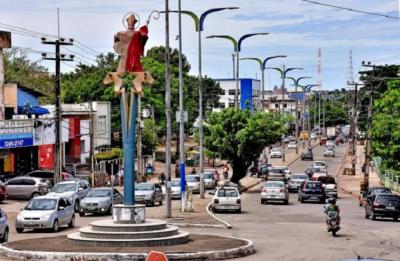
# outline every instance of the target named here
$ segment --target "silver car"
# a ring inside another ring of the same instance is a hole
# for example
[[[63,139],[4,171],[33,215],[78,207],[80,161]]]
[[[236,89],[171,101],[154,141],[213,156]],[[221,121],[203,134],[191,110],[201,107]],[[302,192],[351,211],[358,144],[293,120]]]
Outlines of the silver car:
[[[204,185],[205,189],[214,189],[215,187],[215,182],[213,176],[213,172],[209,171],[207,171],[203,173],[203,175]]]
[[[288,183],[288,188],[289,192],[292,191],[297,191],[299,188],[302,182],[308,180],[308,175],[300,173],[301,174],[293,174],[291,177],[291,178]]]
[[[5,212],[1,209],[0,210],[0,243],[3,243],[8,242],[9,229],[8,224],[8,218]]]
[[[275,147],[277,148],[272,148],[270,152],[270,158],[282,158],[282,150],[283,149],[279,148]]]
[[[48,196],[46,195],[33,198],[28,203],[17,216],[15,226],[17,233],[20,233],[24,231],[24,229],[52,229],[53,232],[58,232],[60,226],[66,225],[71,228],[75,226],[75,221],[74,208],[69,200],[65,198],[53,196]]]
[[[265,204],[269,201],[283,201],[283,203],[287,205],[289,202],[289,193],[284,182],[282,181],[266,181],[264,185],[261,192],[261,204]]]
[[[118,190],[109,188],[92,188],[88,193],[85,198],[80,201],[79,214],[81,216],[85,216],[86,213],[103,213],[112,214],[112,208],[113,204],[123,204],[123,196]]]
[[[180,199],[181,197],[181,188],[180,179],[172,179],[171,182],[171,198],[174,199]]]
[[[75,212],[79,212],[79,205],[81,200],[86,196],[90,189],[88,181],[84,180],[75,180],[71,181],[65,181],[57,183],[52,189],[50,193],[46,194],[49,196],[56,196],[66,198],[70,201],[73,206],[74,206]]]
[[[8,198],[29,199],[38,196],[46,194],[49,190],[49,186],[44,179],[39,178],[27,177],[17,177],[10,180],[5,183],[7,190]]]
[[[198,175],[187,175],[186,177],[186,181],[188,188],[188,190],[190,190],[194,193],[199,193],[200,191],[200,176]]]
[[[147,183],[139,183],[135,185],[135,201],[142,204],[154,206],[157,202],[160,206],[163,204],[163,195],[161,186],[157,183],[145,182]]]
[[[335,150],[331,147],[326,147],[324,150],[324,157],[335,157]]]
[[[298,146],[296,141],[290,141],[287,147],[289,148],[287,149],[296,149],[297,147]]]

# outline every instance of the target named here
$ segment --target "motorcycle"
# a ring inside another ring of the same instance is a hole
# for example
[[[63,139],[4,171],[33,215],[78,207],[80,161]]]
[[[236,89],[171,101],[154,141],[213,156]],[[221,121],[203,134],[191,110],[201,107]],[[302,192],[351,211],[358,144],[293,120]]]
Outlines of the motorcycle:
[[[330,231],[335,238],[336,234],[340,229],[340,223],[338,213],[333,211],[331,211],[327,213],[327,215],[326,219],[329,233]]]

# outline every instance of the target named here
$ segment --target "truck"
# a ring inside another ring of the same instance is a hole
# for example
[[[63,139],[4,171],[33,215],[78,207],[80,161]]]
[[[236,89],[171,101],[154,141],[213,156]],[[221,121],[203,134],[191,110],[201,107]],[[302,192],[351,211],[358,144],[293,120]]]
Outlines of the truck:
[[[336,135],[336,128],[334,127],[328,127],[327,130],[327,135],[328,139],[330,137],[335,137]]]

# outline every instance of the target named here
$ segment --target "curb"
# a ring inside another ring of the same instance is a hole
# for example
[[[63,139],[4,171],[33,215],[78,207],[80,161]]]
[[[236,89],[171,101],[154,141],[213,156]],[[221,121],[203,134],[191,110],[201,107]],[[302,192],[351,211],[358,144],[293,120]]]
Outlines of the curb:
[[[233,228],[231,224],[226,221],[221,219],[217,217],[212,213],[210,209],[211,209],[211,206],[212,202],[211,202],[206,206],[206,210],[207,212],[211,217],[224,224],[224,227],[228,229],[232,229]]]
[[[15,250],[0,244],[0,251],[9,257],[16,258],[20,260],[78,260],[103,261],[107,260],[111,261],[124,260],[136,260],[144,261],[148,254],[146,253],[86,253],[72,252],[73,253],[62,252],[27,251]],[[169,261],[177,260],[223,260],[247,256],[255,253],[255,249],[253,241],[245,239],[232,237],[225,237],[228,238],[245,241],[246,245],[231,249],[186,253],[165,253]]]
[[[215,228],[222,229],[226,228],[226,226],[221,224],[210,224],[192,223],[167,223],[174,226],[182,227],[203,228]]]

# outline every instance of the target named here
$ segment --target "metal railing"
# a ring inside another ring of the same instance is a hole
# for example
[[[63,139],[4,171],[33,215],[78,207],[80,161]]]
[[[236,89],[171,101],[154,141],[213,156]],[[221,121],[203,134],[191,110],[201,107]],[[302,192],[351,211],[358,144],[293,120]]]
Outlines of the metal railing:
[[[384,169],[382,162],[382,159],[379,157],[374,157],[373,160],[374,166],[377,173],[379,177],[381,182],[385,187],[389,188],[394,191],[399,192],[400,192],[400,171],[393,170],[389,169]]]

